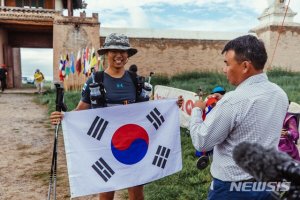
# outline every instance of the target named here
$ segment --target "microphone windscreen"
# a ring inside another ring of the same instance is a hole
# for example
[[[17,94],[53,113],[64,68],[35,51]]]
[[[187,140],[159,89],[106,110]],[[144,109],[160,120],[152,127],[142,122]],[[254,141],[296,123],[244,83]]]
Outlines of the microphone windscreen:
[[[278,181],[282,179],[282,174],[280,170],[278,170],[278,166],[279,166],[283,163],[288,162],[291,160],[288,156],[274,149],[266,149],[261,145],[256,143],[242,142],[234,148],[233,153],[233,158],[237,165],[243,169],[246,172],[253,176],[256,180],[263,181]]]

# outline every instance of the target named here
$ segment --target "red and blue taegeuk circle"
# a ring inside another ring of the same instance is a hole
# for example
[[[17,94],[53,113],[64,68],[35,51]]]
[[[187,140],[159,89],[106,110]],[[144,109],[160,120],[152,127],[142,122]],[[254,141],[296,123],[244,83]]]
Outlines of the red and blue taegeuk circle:
[[[144,128],[138,125],[134,124],[126,124],[117,129],[114,134],[112,138],[111,145],[111,150],[115,158],[120,162],[127,165],[131,165],[136,163],[143,159],[147,152],[149,144],[149,138],[148,134]]]

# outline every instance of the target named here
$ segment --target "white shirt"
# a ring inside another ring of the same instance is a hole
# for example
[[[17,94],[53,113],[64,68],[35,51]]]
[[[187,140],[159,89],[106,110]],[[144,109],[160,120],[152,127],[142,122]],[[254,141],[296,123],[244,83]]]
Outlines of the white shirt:
[[[261,73],[250,77],[244,81],[233,91],[226,93],[216,106],[206,117],[205,121],[202,120],[202,110],[199,108],[193,108],[191,116],[190,127],[190,133],[194,147],[198,150],[203,151],[208,151],[214,148],[213,161],[211,167],[211,173],[213,177],[225,181],[235,181],[246,180],[252,178],[249,174],[244,172],[241,168],[236,165],[232,157],[232,152],[235,146],[241,142],[246,141],[254,143],[258,143],[267,148],[273,147],[277,148],[279,142],[281,129],[288,107],[288,99],[286,93],[277,85],[269,81],[265,73]]]

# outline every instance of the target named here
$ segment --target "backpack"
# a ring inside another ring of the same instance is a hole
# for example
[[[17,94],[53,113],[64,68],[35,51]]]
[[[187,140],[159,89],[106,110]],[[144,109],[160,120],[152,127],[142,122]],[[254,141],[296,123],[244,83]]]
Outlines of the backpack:
[[[148,101],[149,99],[150,98],[146,98],[140,97],[140,96],[142,92],[143,86],[144,88],[145,79],[143,76],[139,76],[135,73],[131,72],[127,70],[125,70],[129,73],[130,77],[134,84],[136,91],[136,101],[134,102],[139,102]],[[96,71],[98,72],[94,72],[94,78],[95,82],[97,82],[100,86],[100,87],[101,94],[105,94],[103,95],[101,95],[102,101],[105,102],[106,102],[104,85],[103,83],[104,75],[104,71]]]

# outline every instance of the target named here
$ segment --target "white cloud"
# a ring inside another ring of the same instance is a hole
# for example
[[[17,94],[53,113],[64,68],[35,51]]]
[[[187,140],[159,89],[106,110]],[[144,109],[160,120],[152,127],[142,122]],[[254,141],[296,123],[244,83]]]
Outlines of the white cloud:
[[[126,8],[130,8],[138,6],[157,5],[163,4],[174,5],[181,5],[189,3],[194,3],[197,1],[193,0],[112,0],[87,0],[85,1],[89,4],[88,5],[87,9],[99,9],[97,10],[103,9],[101,10],[108,9],[115,9]],[[204,1],[208,1],[210,0],[206,0]]]
[[[185,29],[192,29],[189,27],[202,27],[197,24],[202,24],[203,20],[196,16],[193,18],[185,18],[178,16],[174,18],[178,18],[177,23],[173,23],[174,19],[167,18],[167,13],[162,13],[162,16],[154,16],[148,17],[145,10],[145,6],[151,12],[150,8],[156,9],[163,5],[174,5],[178,6],[183,5],[192,5],[194,9],[189,10],[185,10],[185,12],[197,12],[197,9],[206,12],[212,11],[216,12],[224,12],[224,8],[228,8],[233,15],[240,14],[239,12],[242,8],[250,11],[248,12],[257,13],[257,18],[268,5],[268,0],[246,0],[242,1],[238,0],[164,0],[113,0],[115,1],[107,0],[101,0],[97,1],[93,0],[87,0],[88,5],[87,12],[98,12],[101,24],[104,27],[125,27],[156,28],[150,26],[155,24],[155,19],[159,19],[158,23],[163,24],[168,28]],[[239,26],[227,26],[220,23],[228,22],[229,19],[215,19],[210,21],[206,20],[210,27],[215,26],[225,28],[225,29],[219,31],[238,30],[244,29],[246,30],[250,29],[252,24],[254,25],[257,20],[251,20],[251,24],[240,19],[247,19],[247,13],[245,13],[243,17],[237,16],[237,19],[230,19],[238,22],[229,22],[229,24],[234,24]],[[213,28],[208,28],[205,25],[206,29],[210,30]],[[188,26],[186,22],[190,22]],[[240,21],[242,23],[239,25],[238,25]],[[212,23],[215,25],[210,25]]]
[[[239,4],[244,8],[250,9],[254,11],[260,15],[263,11],[264,9],[268,7],[269,4],[268,1],[264,0],[242,0],[244,1],[239,1]]]
[[[290,7],[293,11],[299,13],[295,16],[294,20],[295,22],[300,23],[300,1],[298,0],[291,0],[290,3]]]
[[[130,9],[129,13],[131,21],[131,26],[134,27],[149,28],[149,24],[148,22],[149,20],[146,14],[142,8],[137,6]]]
[[[90,16],[92,12],[99,13],[99,17],[102,27],[115,27],[138,28],[156,28],[154,24],[159,24],[165,28],[197,30],[213,30],[213,27],[218,27],[218,31],[237,31],[241,30],[246,31],[258,25],[257,17],[275,0],[203,0],[125,0],[127,1],[121,0],[87,0],[88,6],[86,11]],[[182,12],[188,14],[195,13],[194,18],[179,16],[168,16],[168,13],[163,12],[168,5],[177,6],[182,6]],[[206,12],[201,15],[210,15],[214,12],[221,17],[210,20],[197,16],[197,12]],[[300,0],[291,0],[291,7],[293,11],[300,12]],[[300,22],[300,13],[295,18],[295,22]],[[224,13],[234,17],[220,16]],[[186,9],[187,4],[188,5],[192,6],[192,9]],[[206,27],[203,29],[197,29],[194,27]],[[207,24],[207,26],[201,26],[201,24]],[[177,23],[173,22],[177,19]]]
[[[249,19],[244,19],[248,16],[241,16],[240,18],[230,17],[218,19],[217,20],[211,19],[183,19],[180,17],[174,18],[170,18],[168,19],[168,23],[169,27],[172,27],[172,29],[178,29],[178,30],[182,29],[186,30],[203,31],[212,31],[221,32],[225,31],[232,32],[242,32],[246,33],[249,31],[249,27],[255,27],[258,23],[257,21],[253,20],[247,23],[244,22],[248,20]]]

